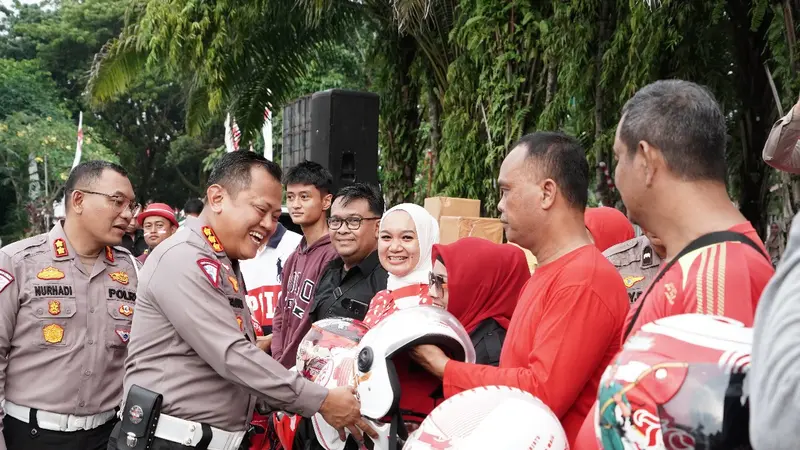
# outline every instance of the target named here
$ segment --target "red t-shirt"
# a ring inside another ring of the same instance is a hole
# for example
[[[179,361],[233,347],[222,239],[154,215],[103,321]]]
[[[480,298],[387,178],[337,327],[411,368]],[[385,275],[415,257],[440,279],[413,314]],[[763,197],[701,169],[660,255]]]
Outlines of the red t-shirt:
[[[700,249],[681,258],[653,287],[631,332],[632,335],[644,325],[658,319],[674,315],[693,313],[720,315],[736,319],[748,326],[752,326],[757,303],[765,286],[774,273],[774,269],[766,257],[745,244],[737,242],[725,242]],[[593,409],[586,418],[574,446],[574,450],[595,450],[599,448],[595,437]],[[766,252],[760,239],[750,222],[734,225],[728,230],[744,234]],[[645,299],[642,295],[634,306],[626,319],[626,328],[639,304]]]
[[[764,288],[774,273],[774,269],[766,257],[745,244],[737,242],[725,242],[700,249],[685,255],[653,287],[632,330],[631,335],[645,324],[661,318],[679,314],[694,313],[725,316],[739,321],[748,326],[752,326],[757,303]],[[750,223],[746,222],[732,227],[728,230],[740,233],[748,237],[766,253],[762,241]],[[631,309],[626,320],[626,328],[640,303],[645,300],[643,295]]]
[[[474,365],[453,361],[447,363],[444,375],[445,396],[449,397],[462,391],[481,386],[502,385],[516,387],[531,393],[547,404],[559,418],[571,443],[595,399],[601,375],[620,347],[620,336],[626,313],[629,308],[625,286],[616,270],[595,246],[587,245],[573,251],[553,262],[538,268],[523,289],[512,318],[501,354],[499,367]]]

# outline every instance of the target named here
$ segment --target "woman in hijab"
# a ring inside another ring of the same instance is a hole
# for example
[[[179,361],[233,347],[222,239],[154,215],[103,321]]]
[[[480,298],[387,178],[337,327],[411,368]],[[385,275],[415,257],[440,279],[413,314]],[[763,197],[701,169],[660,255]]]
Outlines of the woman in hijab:
[[[496,244],[485,239],[468,237],[447,245],[434,245],[432,252],[433,269],[429,277],[430,295],[435,305],[445,308],[458,319],[469,333],[476,352],[476,363],[497,366],[499,362],[500,352],[520,291],[531,276],[524,252],[520,248],[506,244]]]
[[[380,223],[378,246],[378,254],[381,265],[388,271],[387,289],[377,293],[370,303],[370,307],[363,321],[368,327],[373,327],[395,310],[420,305],[431,305],[432,301],[428,295],[428,278],[432,267],[431,258],[432,247],[439,241],[439,228],[436,219],[420,206],[406,203],[395,206],[385,213]]]

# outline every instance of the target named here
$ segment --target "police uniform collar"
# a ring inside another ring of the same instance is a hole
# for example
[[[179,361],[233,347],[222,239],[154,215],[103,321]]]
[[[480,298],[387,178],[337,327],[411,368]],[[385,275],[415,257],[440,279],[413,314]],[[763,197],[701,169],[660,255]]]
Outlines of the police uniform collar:
[[[205,223],[201,218],[187,217],[184,226],[187,228],[200,235],[212,251],[219,256],[226,256],[223,243],[218,238],[213,228]]]

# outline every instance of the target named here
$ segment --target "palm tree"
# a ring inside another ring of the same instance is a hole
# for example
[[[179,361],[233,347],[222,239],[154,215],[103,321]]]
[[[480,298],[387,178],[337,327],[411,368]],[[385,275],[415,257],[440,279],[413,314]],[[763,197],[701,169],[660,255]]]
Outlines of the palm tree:
[[[214,2],[193,2],[185,0],[148,1],[136,0],[129,9],[125,27],[119,37],[109,42],[95,58],[87,91],[93,102],[98,103],[108,100],[128,91],[140,81],[142,72],[151,72],[180,84],[184,87],[186,106],[186,127],[196,134],[213,118],[218,118],[228,111],[235,117],[245,140],[259,130],[263,122],[264,109],[270,104],[281,104],[287,100],[296,82],[305,71],[308,62],[324,44],[342,38],[352,27],[357,16],[352,4],[331,5],[330,12],[312,23],[307,21],[301,10],[281,0],[255,0],[242,3],[225,0]]]

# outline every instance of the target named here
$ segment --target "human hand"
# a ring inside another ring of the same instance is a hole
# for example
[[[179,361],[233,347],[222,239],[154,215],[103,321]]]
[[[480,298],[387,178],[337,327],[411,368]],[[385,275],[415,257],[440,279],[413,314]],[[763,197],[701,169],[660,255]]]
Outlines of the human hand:
[[[327,423],[340,431],[340,437],[344,437],[343,429],[347,428],[357,441],[363,442],[363,436],[362,431],[374,439],[378,439],[378,433],[368,425],[361,415],[360,408],[360,403],[355,395],[355,388],[348,386],[331,389],[320,407],[319,412]]]
[[[412,348],[409,353],[413,360],[420,364],[424,369],[440,379],[443,378],[445,367],[449,359],[442,350],[438,346],[427,344]]]
[[[266,336],[256,336],[256,346],[260,349],[265,352],[269,352],[270,350],[273,337],[273,334]]]

